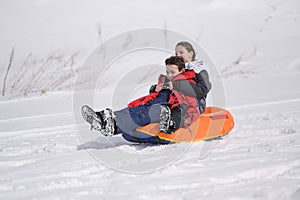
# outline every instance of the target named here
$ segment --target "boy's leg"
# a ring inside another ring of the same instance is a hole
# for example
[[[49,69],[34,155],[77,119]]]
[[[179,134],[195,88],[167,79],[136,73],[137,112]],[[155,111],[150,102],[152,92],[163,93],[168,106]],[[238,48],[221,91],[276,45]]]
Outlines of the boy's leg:
[[[123,133],[131,134],[136,128],[152,123],[159,122],[160,120],[160,105],[158,104],[157,104],[149,106],[150,105],[144,105],[132,108],[127,107],[118,111],[114,112],[117,129],[116,134]]]
[[[101,132],[102,135],[109,136],[114,135],[122,133],[126,133],[131,134],[137,128],[145,125],[150,123],[159,122],[160,120],[159,116],[160,114],[160,104],[156,104],[151,106],[149,105],[144,105],[132,108],[127,107],[118,111],[112,112],[111,109],[106,109],[99,112],[95,112],[94,110],[87,106],[82,106],[82,113],[83,117],[87,122],[91,124],[91,127]]]

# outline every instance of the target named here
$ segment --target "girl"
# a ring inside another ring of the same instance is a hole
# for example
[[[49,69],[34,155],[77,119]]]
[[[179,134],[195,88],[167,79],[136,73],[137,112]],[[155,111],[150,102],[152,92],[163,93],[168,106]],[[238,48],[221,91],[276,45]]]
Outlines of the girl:
[[[186,95],[197,98],[198,110],[199,108],[200,113],[204,113],[206,106],[206,97],[212,86],[209,80],[209,76],[207,72],[203,67],[204,67],[204,62],[200,60],[198,61],[195,60],[196,55],[195,51],[193,47],[189,42],[183,41],[178,43],[177,44],[175,48],[175,54],[176,56],[180,56],[184,59],[185,65],[185,69],[188,70],[192,70],[196,73],[196,77],[195,78],[196,84],[188,83],[179,81],[173,84],[173,87],[175,90],[183,92]],[[151,93],[155,91],[155,88],[159,85],[152,85],[149,91]]]

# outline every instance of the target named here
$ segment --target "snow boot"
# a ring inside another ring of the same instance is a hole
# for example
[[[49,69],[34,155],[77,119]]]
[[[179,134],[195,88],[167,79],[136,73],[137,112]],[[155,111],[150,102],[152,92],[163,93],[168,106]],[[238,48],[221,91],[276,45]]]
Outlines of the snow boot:
[[[116,130],[116,124],[114,115],[111,108],[107,108],[101,112],[102,117],[103,119],[102,130],[102,134],[106,136],[111,136],[115,134]]]
[[[106,136],[110,136],[114,135],[116,128],[115,122],[112,110],[110,108],[106,108],[106,109],[100,112],[95,112],[93,109],[86,105],[84,105],[81,110],[82,111],[82,115],[86,122],[87,121],[91,126],[91,130],[94,129],[98,131],[103,135]]]
[[[160,118],[160,132],[162,132],[170,134],[176,130],[176,125],[174,120],[172,119],[171,112],[170,108],[166,105],[162,105],[161,107]]]
[[[93,109],[86,105],[82,106],[81,112],[84,119],[86,121],[91,125],[91,130],[94,129],[98,131],[101,131],[102,129],[103,120],[101,115],[98,115]]]

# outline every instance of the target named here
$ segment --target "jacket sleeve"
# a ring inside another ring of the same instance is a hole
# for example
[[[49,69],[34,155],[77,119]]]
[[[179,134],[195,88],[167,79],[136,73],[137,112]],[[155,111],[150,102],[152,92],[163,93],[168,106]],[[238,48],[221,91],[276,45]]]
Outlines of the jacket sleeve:
[[[167,79],[168,78],[164,75],[160,74],[158,78],[158,84],[166,81]],[[156,89],[157,84],[153,84],[155,85],[151,85],[149,89],[149,94],[154,93]]]
[[[158,96],[159,93],[157,92],[153,92],[155,93],[152,93],[148,95],[144,96],[132,101],[127,105],[129,108],[134,107],[140,106],[145,104],[149,101],[153,100],[154,99]]]
[[[151,87],[149,89],[149,94],[153,93],[154,92],[155,92],[157,84],[153,84],[155,85],[151,85]]]
[[[209,80],[209,76],[206,70],[202,70],[197,74],[195,80],[196,80],[196,84],[185,80],[181,80],[179,81],[173,82],[173,87],[174,89],[183,93],[188,96],[194,97],[198,99],[200,99],[204,97],[206,97],[212,86]]]

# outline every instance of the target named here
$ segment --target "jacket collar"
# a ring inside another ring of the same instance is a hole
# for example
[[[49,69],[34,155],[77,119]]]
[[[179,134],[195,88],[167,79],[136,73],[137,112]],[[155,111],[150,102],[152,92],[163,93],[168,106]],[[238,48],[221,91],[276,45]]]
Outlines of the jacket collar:
[[[192,70],[186,70],[186,71],[182,73],[177,75],[177,76],[174,77],[172,81],[182,80],[186,80],[190,79],[195,78],[195,72]]]
[[[187,80],[195,78],[195,72],[192,70],[186,70],[185,72],[181,73],[174,77],[172,81]],[[158,82],[161,83],[162,83],[164,78],[168,80],[166,75],[160,74],[159,79],[158,77]]]

